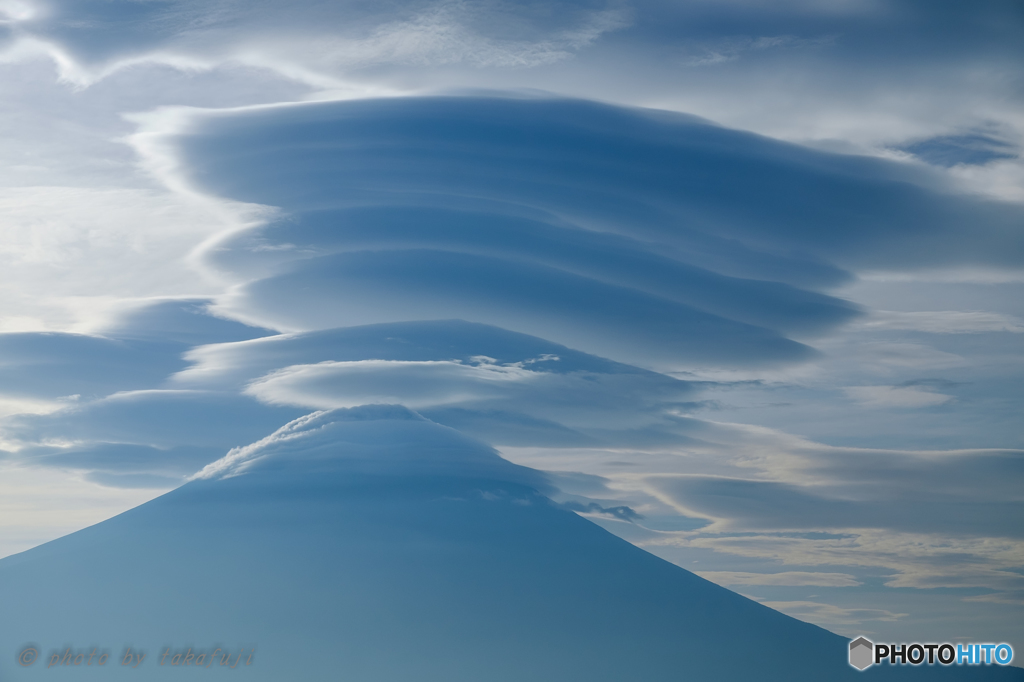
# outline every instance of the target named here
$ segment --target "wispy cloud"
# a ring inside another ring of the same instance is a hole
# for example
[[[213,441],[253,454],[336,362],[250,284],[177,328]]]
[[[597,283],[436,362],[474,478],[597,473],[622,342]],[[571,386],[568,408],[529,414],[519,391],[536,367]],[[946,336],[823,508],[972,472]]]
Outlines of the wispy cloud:
[[[758,573],[723,571],[697,571],[698,575],[722,585],[728,585],[801,586],[847,587],[855,587],[863,584],[852,575],[843,573],[788,571],[774,573]]]
[[[198,275],[184,260],[197,243],[225,228],[212,212],[181,198],[141,189],[96,189],[69,187],[11,187],[0,190],[0,212],[4,217],[4,239],[0,249],[0,292],[4,293],[2,331],[53,329],[95,329],[101,319],[112,316],[119,300],[166,296],[207,295],[215,286]]]
[[[860,404],[872,407],[884,408],[888,407],[899,408],[918,408],[942,405],[954,400],[953,396],[947,395],[920,387],[890,386],[856,386],[842,388],[845,393]]]
[[[904,613],[896,613],[883,609],[869,609],[843,608],[823,603],[807,601],[765,601],[761,603],[798,618],[826,627],[859,625],[866,622],[875,621],[895,621],[908,615]]]
[[[743,36],[720,39],[708,44],[693,47],[688,50],[692,54],[681,59],[682,65],[690,67],[706,67],[725,63],[752,56],[761,51],[777,49],[810,48],[830,45],[836,41],[837,36],[833,35],[811,38],[802,38],[790,35],[753,37]]]
[[[1024,320],[1014,316],[1001,313],[978,311],[926,311],[904,312],[877,310],[861,323],[866,329],[889,330],[906,330],[942,334],[964,334],[997,332],[1024,333]]]

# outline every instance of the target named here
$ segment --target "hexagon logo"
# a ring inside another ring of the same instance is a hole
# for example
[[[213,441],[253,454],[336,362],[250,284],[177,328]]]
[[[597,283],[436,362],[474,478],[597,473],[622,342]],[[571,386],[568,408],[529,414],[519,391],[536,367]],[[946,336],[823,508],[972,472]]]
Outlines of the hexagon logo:
[[[849,643],[849,664],[858,670],[862,671],[873,664],[873,650],[874,646],[872,642],[863,637],[859,637]]]

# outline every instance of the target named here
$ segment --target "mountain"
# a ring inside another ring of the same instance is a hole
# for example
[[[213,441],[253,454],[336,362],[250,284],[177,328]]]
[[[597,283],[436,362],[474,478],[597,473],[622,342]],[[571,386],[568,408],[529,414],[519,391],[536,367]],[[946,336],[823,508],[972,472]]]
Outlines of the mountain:
[[[310,414],[206,467],[188,484],[105,522],[0,561],[0,640],[8,650],[33,645],[40,653],[34,665],[22,666],[7,652],[0,660],[0,680],[32,680],[50,676],[47,666],[66,668],[81,654],[75,680],[111,679],[111,668],[134,668],[133,679],[182,679],[182,660],[220,670],[234,666],[236,679],[267,681],[480,682],[745,680],[1024,679],[1020,668],[950,670],[873,667],[860,674],[847,664],[847,640],[753,602],[630,545],[544,496],[550,485],[542,473],[506,462],[492,448],[399,406],[368,406]]]

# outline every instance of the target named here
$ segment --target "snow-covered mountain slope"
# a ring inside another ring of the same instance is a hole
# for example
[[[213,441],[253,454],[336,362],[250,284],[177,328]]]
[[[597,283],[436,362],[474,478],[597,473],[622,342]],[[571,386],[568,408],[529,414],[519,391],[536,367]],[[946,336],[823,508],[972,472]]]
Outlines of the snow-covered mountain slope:
[[[0,658],[0,680],[49,679],[83,655],[69,679],[174,679],[232,671],[233,678],[260,681],[447,682],[756,680],[961,679],[1022,679],[1020,669],[915,670],[874,667],[860,674],[846,663],[847,640],[764,607],[638,549],[547,499],[544,474],[508,463],[488,447],[401,407],[372,406],[317,413],[295,421],[264,440],[231,452],[181,488],[103,523],[0,561],[0,641],[8,651],[32,644],[40,653],[34,665],[22,667],[13,655]],[[184,660],[194,669],[201,656],[208,673],[183,672]]]

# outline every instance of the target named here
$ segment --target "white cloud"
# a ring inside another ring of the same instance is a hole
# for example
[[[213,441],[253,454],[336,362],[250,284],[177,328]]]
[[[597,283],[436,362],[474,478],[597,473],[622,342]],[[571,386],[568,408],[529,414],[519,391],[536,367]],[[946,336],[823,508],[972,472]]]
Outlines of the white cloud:
[[[0,24],[14,24],[31,19],[38,14],[38,9],[28,2],[21,0],[3,0],[0,4]]]
[[[865,622],[876,621],[882,621],[891,622],[906,617],[907,613],[896,613],[883,609],[843,608],[829,604],[807,601],[762,601],[763,604],[799,619],[825,627],[858,625]]]
[[[543,483],[543,477],[537,472],[515,466],[500,458],[492,448],[455,430],[438,425],[403,407],[392,405],[369,405],[347,410],[319,411],[293,420],[267,437],[246,446],[233,448],[222,458],[204,467],[191,479],[218,479],[242,475],[251,469],[281,467],[290,474],[308,468],[319,474],[331,471],[398,472],[404,475],[455,471],[462,476],[476,475],[534,486]]]
[[[1000,592],[963,598],[964,602],[978,602],[1000,604],[1009,604],[1017,606],[1024,606],[1024,590],[1020,590],[1016,592]]]
[[[594,12],[578,25],[535,40],[518,40],[489,37],[471,28],[469,23],[486,17],[476,6],[464,0],[445,0],[431,6],[410,19],[383,23],[366,38],[351,40],[335,40],[327,44],[324,56],[335,65],[398,64],[425,65],[465,64],[487,67],[534,67],[567,59],[574,52],[592,43],[605,33],[628,25],[627,13],[617,8]]]
[[[1024,202],[1024,159],[1020,157],[1014,159],[1000,160],[979,166],[958,165],[950,168],[948,172],[969,188],[979,193],[985,193],[1007,201]]]
[[[798,586],[851,587],[858,586],[862,584],[855,576],[844,573],[790,571],[775,573],[760,573],[721,571],[697,571],[697,574],[706,579],[721,585]]]
[[[455,361],[426,361],[420,362],[373,360],[348,362],[324,362],[313,365],[297,365],[278,370],[251,383],[244,392],[265,402],[273,404],[288,404],[321,409],[345,408],[368,404],[400,404],[414,408],[487,399],[502,396],[511,384],[543,380],[545,375],[518,367],[482,363],[470,365]]]
[[[919,387],[887,386],[855,386],[842,389],[848,396],[862,405],[881,408],[889,407],[904,408],[918,408],[935,406],[945,404],[954,400],[953,396],[943,394]]]
[[[1000,313],[980,311],[934,311],[904,312],[877,310],[859,325],[868,330],[906,330],[942,334],[960,334],[996,332],[1024,333],[1024,320],[1014,316]]]
[[[680,61],[683,65],[691,67],[711,66],[741,59],[748,53],[766,50],[797,47],[819,47],[829,45],[835,42],[836,36],[824,36],[816,38],[802,38],[790,35],[756,37],[744,36],[716,40],[709,44],[700,46],[699,50],[693,49],[697,54],[685,57]]]
[[[993,284],[1024,283],[1024,271],[1013,268],[958,266],[939,268],[926,268],[913,271],[881,270],[865,270],[857,274],[858,278],[866,282],[893,283],[916,283]]]
[[[30,399],[19,397],[10,397],[0,394],[0,419],[14,414],[48,414],[67,406],[67,402]],[[67,400],[72,400],[78,396],[69,396]],[[3,447],[2,441],[0,441],[0,447]]]
[[[410,67],[459,65],[476,68],[536,67],[566,60],[607,33],[630,25],[630,12],[617,4],[577,14],[575,20],[546,25],[542,19],[533,23],[498,3],[460,0],[437,0],[427,3],[390,4],[383,10],[364,11],[309,2],[286,8],[265,4],[258,11],[242,10],[230,2],[170,3],[137,19],[132,34],[112,47],[99,49],[92,41],[105,32],[121,30],[115,19],[98,9],[92,18],[70,23],[91,22],[92,35],[82,33],[72,38],[59,30],[73,4],[53,3],[54,24],[37,20],[9,51],[11,60],[45,54],[56,64],[62,80],[77,87],[89,87],[122,70],[143,65],[161,64],[190,74],[245,65],[269,69],[323,91],[345,88],[349,71],[389,64]],[[26,5],[20,16],[35,10]],[[59,40],[50,36],[56,27]]]
[[[652,547],[663,546],[708,549],[725,554],[801,567],[815,566],[883,569],[891,574],[883,581],[887,587],[924,589],[945,588],[983,588],[1011,595],[1024,589],[1024,577],[1017,571],[1024,558],[1024,542],[995,538],[952,536],[940,533],[912,533],[871,530],[860,530],[819,537],[796,533],[747,533],[734,535],[706,533],[702,530],[694,532],[667,532],[639,541],[640,546]]]
[[[197,244],[226,226],[206,208],[165,192],[137,189],[89,189],[77,187],[21,187],[0,189],[0,218],[4,229],[0,252],[0,331],[59,330],[85,331],[97,327],[120,301],[150,297],[202,295],[211,293],[213,286],[202,279],[186,260]]]
[[[306,441],[316,438],[318,428],[322,428],[326,411],[317,411],[288,423],[270,435],[250,444],[233,448],[223,457],[205,466],[191,478],[196,480],[221,478],[240,474],[254,462],[281,447],[295,441]]]
[[[848,337],[838,336],[818,343],[819,348],[840,357],[844,363],[856,362],[860,371],[887,372],[902,370],[936,370],[967,366],[972,363],[958,354],[943,351],[922,343],[878,341],[861,341],[853,344]]]
[[[1024,578],[1017,570],[1024,560],[1024,548],[1015,519],[1020,503],[1018,472],[1022,451],[903,451],[832,447],[763,427],[695,422],[686,432],[698,440],[658,448],[560,449],[502,448],[503,454],[512,461],[537,468],[585,472],[596,478],[580,494],[612,498],[645,514],[666,515],[665,506],[692,519],[706,519],[712,523],[694,531],[659,531],[631,540],[649,548],[668,547],[715,551],[721,558],[700,559],[709,579],[753,585],[820,584],[798,580],[827,580],[815,572],[803,577],[808,566],[884,569],[886,586],[922,589],[946,587],[990,589],[1002,594],[1024,589]],[[747,557],[772,566],[750,574],[712,568],[729,566],[728,555]],[[855,573],[826,574],[834,587]],[[766,574],[778,564],[799,568],[793,571]],[[673,488],[672,480],[702,481]]]

